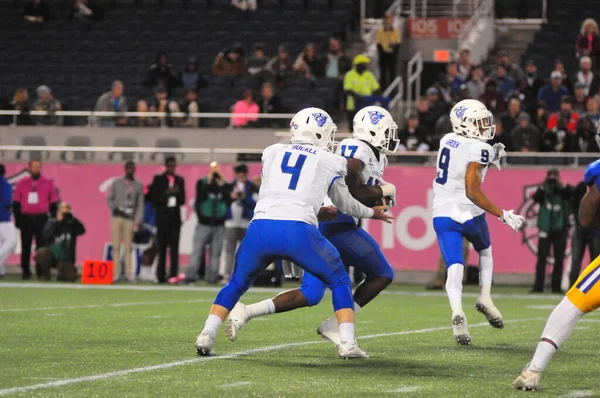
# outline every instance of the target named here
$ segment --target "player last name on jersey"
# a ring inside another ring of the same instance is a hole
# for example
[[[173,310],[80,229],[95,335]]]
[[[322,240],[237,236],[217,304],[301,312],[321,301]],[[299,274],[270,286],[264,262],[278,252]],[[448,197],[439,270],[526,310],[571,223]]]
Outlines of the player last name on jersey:
[[[318,150],[316,148],[312,147],[305,147],[301,145],[296,144],[291,147],[291,149],[306,152],[313,154],[317,154],[318,152]]]

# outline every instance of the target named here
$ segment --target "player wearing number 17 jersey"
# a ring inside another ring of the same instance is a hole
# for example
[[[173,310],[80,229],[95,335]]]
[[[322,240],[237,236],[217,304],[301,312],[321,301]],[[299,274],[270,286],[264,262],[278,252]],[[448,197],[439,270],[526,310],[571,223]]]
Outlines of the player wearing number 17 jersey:
[[[335,206],[345,213],[360,218],[375,218],[389,221],[390,217],[384,214],[385,206],[368,208],[351,197],[343,177],[347,174],[347,161],[343,157],[330,153],[327,148],[332,144],[336,126],[325,111],[315,108],[308,108],[299,112],[291,121],[292,144],[276,144],[264,149],[262,159],[262,182],[252,221],[236,254],[235,267],[229,283],[218,293],[204,327],[196,342],[196,349],[199,355],[212,355],[217,331],[230,312],[261,271],[276,259],[288,259],[317,277],[331,289],[333,297],[333,305],[342,341],[338,348],[340,358],[367,357],[356,342],[354,334],[354,314],[350,278],[346,272],[338,251],[322,236],[317,228],[317,214],[327,194]]]
[[[490,295],[493,267],[491,244],[485,212],[493,214],[516,231],[520,229],[524,221],[523,217],[514,214],[513,210],[505,211],[498,207],[489,200],[481,189],[488,167],[493,163],[500,169],[499,162],[501,157],[505,155],[504,146],[496,143],[493,148],[486,142],[494,137],[495,129],[492,113],[480,102],[475,100],[463,100],[456,104],[451,111],[450,115],[453,131],[442,138],[437,158],[437,174],[433,184],[433,223],[441,253],[447,267],[446,289],[452,311],[452,320],[454,337],[459,345],[469,345],[471,341],[467,325],[467,320],[462,308],[462,283],[465,260],[463,256],[463,237],[470,241],[479,255],[480,286],[481,292],[476,304],[476,309],[485,315],[490,324],[496,328],[503,328],[503,320],[501,314],[494,305]]]

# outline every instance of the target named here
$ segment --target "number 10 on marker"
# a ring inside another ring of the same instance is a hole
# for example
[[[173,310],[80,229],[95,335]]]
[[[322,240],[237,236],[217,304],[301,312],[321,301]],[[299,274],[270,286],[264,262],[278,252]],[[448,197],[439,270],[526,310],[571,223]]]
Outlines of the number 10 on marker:
[[[82,270],[82,283],[87,284],[111,284],[113,281],[113,261],[92,260],[88,260],[84,262]]]

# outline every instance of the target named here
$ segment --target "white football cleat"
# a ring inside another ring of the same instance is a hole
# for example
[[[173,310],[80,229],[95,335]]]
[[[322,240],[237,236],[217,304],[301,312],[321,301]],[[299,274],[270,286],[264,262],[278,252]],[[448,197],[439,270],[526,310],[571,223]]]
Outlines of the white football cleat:
[[[211,356],[215,355],[214,344],[214,340],[210,338],[209,334],[200,334],[197,338],[195,345],[196,350],[198,355],[203,356]]]
[[[538,391],[539,389],[541,374],[540,372],[536,372],[528,369],[529,364],[521,373],[512,383],[512,385],[515,389],[529,391]]]
[[[338,350],[338,354],[341,359],[370,358],[369,354],[364,350],[355,342],[354,343],[348,342],[342,342],[337,346]]]
[[[228,339],[232,342],[236,341],[239,330],[247,323],[249,317],[244,304],[239,301],[234,307],[227,318],[225,324],[225,332]]]
[[[504,325],[502,315],[499,311],[490,300],[489,304],[478,299],[475,306],[476,310],[484,315],[488,321],[491,326],[498,329],[503,329]]]
[[[317,329],[317,333],[324,338],[328,340],[332,343],[337,347],[341,344],[341,337],[339,331],[338,323],[336,317],[331,317],[319,325]]]
[[[468,331],[467,321],[466,316],[462,313],[455,313],[452,317],[453,331],[455,339],[458,345],[471,345],[471,340],[470,335]]]

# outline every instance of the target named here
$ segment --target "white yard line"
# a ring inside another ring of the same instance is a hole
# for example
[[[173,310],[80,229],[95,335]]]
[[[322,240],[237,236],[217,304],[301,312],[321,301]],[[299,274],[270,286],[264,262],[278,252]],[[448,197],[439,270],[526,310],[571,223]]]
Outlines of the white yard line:
[[[133,374],[173,368],[201,362],[236,358],[242,356],[260,353],[264,353],[294,347],[326,343],[325,339],[318,341],[311,341],[283,344],[248,350],[219,356],[205,357],[198,357],[191,359],[171,362],[151,366],[134,368],[88,376],[60,380],[26,386],[0,389],[0,396],[70,385],[85,382],[101,380]],[[418,334],[452,329],[452,327],[442,327],[421,329],[359,336],[359,340],[413,334]],[[525,318],[504,321],[507,323],[514,323],[544,320],[547,318]],[[470,324],[470,328],[489,326],[488,322],[484,323]]]
[[[251,385],[253,383],[249,381],[241,381],[239,382],[235,382],[227,384],[222,385],[219,387],[224,388],[233,388],[238,387]]]
[[[196,300],[189,300],[167,301],[138,302],[131,302],[107,304],[101,304],[77,306],[48,307],[15,308],[13,309],[0,309],[0,313],[7,312],[39,311],[58,310],[86,309],[93,308],[98,308],[123,307],[143,305],[155,305],[168,304],[191,303],[196,303],[211,302],[214,300],[208,299],[200,299]]]
[[[423,388],[419,386],[407,386],[405,387],[401,387],[397,389],[388,390],[387,392],[392,393],[409,393],[417,391]]]
[[[559,397],[564,397],[579,398],[596,396],[597,395],[593,392],[589,391],[572,391],[572,392],[562,395]]]
[[[78,284],[44,283],[0,282],[0,288],[67,289],[88,289],[136,291],[189,291],[218,292],[222,287],[198,286],[175,286],[153,285],[88,285]],[[552,300],[558,303],[563,297],[562,295],[526,294],[501,294],[492,294],[493,298],[505,299],[546,300]],[[380,294],[387,295],[412,296],[419,297],[446,297],[446,293],[442,291],[436,292],[426,291],[422,292],[416,291],[386,290]],[[287,289],[277,288],[268,288],[252,287],[247,294],[258,293],[278,293]],[[478,297],[479,293],[463,293],[463,297]]]

